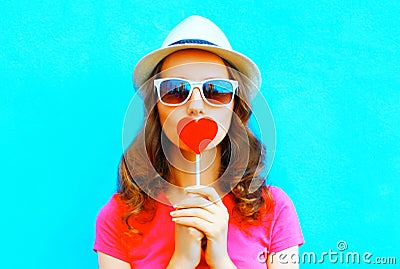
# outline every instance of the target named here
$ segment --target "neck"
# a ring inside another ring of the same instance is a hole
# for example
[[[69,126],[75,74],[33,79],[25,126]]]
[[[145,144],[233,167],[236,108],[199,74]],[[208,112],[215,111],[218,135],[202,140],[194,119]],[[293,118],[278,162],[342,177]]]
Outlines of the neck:
[[[182,151],[176,147],[171,147],[169,150],[169,159],[172,165],[171,178],[171,182],[179,187],[185,187],[197,184],[196,183],[196,154],[186,151]],[[217,146],[209,150],[202,152],[200,156],[200,185],[209,185],[218,179],[221,162],[221,146]]]

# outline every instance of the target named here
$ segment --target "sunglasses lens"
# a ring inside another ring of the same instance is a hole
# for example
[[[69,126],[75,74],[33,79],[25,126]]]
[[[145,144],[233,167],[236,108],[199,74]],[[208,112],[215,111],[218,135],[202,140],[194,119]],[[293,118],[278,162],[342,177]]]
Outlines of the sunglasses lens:
[[[176,79],[170,79],[161,82],[159,88],[160,86],[160,93],[161,99],[164,103],[171,104],[179,104],[185,101],[187,98],[189,94],[190,90],[190,84],[187,82],[182,80]]]
[[[210,103],[218,105],[224,105],[230,103],[232,99],[233,95],[233,86],[231,82],[223,80],[211,80],[203,84],[203,92],[205,97]]]

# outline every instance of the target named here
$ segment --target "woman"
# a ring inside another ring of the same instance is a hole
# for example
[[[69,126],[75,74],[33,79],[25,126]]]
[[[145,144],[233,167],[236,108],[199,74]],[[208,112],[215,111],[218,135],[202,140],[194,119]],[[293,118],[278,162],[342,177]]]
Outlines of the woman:
[[[299,268],[287,257],[297,258],[298,246],[304,242],[295,210],[289,197],[279,188],[265,185],[265,178],[261,176],[264,158],[263,144],[255,137],[247,126],[251,111],[250,98],[260,85],[260,76],[257,66],[247,57],[232,50],[228,41],[220,29],[210,21],[199,16],[192,16],[183,21],[172,30],[161,48],[145,56],[135,67],[134,82],[143,96],[146,112],[146,124],[122,157],[119,172],[119,190],[102,209],[97,217],[95,249],[98,253],[99,267],[103,269],[142,268],[266,268]],[[196,185],[200,177],[201,185]]]

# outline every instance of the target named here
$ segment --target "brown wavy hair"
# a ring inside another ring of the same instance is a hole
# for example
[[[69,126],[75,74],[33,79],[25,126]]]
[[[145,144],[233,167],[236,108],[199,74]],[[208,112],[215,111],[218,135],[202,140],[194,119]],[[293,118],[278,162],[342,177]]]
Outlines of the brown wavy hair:
[[[231,79],[237,80],[239,84],[238,94],[235,94],[233,111],[236,116],[232,117],[231,125],[226,136],[221,143],[221,166],[218,184],[222,191],[233,195],[234,206],[233,217],[248,224],[255,222],[272,206],[272,197],[265,182],[267,178],[262,175],[266,153],[264,145],[249,129],[248,124],[252,111],[250,104],[250,97],[251,83],[245,83],[244,77],[230,64],[224,60],[226,66]],[[157,98],[153,84],[154,76],[160,73],[163,60],[155,68],[149,81],[140,93],[143,95],[145,108],[145,123],[133,141],[124,153],[120,161],[118,175],[118,192],[121,198],[129,206],[129,212],[122,217],[129,229],[138,234],[141,233],[129,224],[129,220],[132,216],[138,223],[145,223],[153,218],[157,207],[154,199],[159,193],[165,189],[165,180],[169,178],[172,170],[164,154],[161,144],[162,129],[156,104]],[[254,190],[250,190],[251,183],[261,187]],[[244,155],[243,147],[249,148],[248,156]],[[237,132],[240,128],[243,132]],[[248,162],[244,162],[248,157]]]

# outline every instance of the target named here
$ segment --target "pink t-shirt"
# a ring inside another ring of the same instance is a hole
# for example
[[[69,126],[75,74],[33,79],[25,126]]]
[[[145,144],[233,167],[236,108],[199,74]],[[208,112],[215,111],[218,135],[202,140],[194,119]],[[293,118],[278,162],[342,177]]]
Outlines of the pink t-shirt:
[[[130,218],[130,225],[142,232],[142,236],[129,234],[127,226],[121,216],[128,209],[125,203],[120,199],[118,194],[114,194],[107,204],[102,208],[97,217],[96,224],[96,237],[93,249],[114,257],[130,264],[132,268],[143,268],[162,269],[166,268],[174,251],[174,225],[168,212],[174,211],[173,207],[157,202],[157,209],[154,217],[151,221],[143,223]],[[232,217],[232,211],[234,204],[231,194],[226,195],[222,200],[230,215],[228,230],[228,254],[237,268],[266,268],[266,253],[278,252],[287,248],[303,244],[304,240],[296,212],[293,203],[283,190],[271,185],[270,190],[274,201],[273,205],[260,221],[254,224],[240,227],[240,223]],[[201,261],[197,268],[209,268],[204,259],[204,253],[202,253]]]

